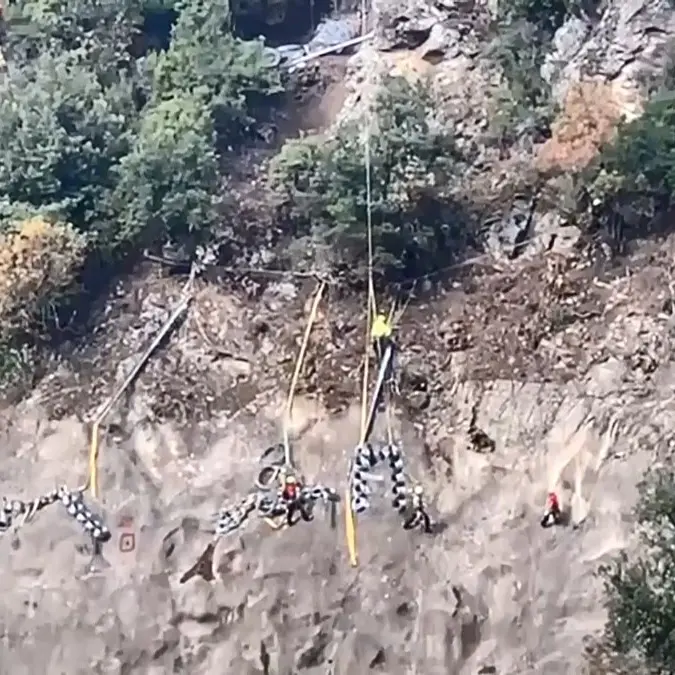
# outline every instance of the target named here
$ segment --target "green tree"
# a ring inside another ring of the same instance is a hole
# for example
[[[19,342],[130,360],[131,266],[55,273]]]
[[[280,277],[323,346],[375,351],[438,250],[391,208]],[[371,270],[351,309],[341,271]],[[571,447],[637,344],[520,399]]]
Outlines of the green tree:
[[[197,0],[178,4],[179,17],[173,29],[169,50],[149,57],[148,66],[153,75],[152,94],[154,101],[160,101],[178,94],[196,96],[203,100],[212,112],[218,134],[229,144],[241,136],[250,133],[255,123],[254,108],[283,91],[278,69],[267,67],[261,43],[242,41],[234,37],[228,29],[229,15],[227,1],[211,2]]]
[[[609,647],[614,653],[637,659],[652,672],[665,675],[675,672],[675,472],[669,469],[649,471],[639,487],[640,495],[636,511],[636,518],[641,540],[640,551],[635,557],[623,555],[611,565],[603,569],[607,594],[608,621],[606,628],[606,637]]]
[[[80,54],[89,53],[91,69],[100,71],[114,64],[117,69],[130,65],[132,58],[129,50],[134,40],[139,37],[142,23],[142,4],[133,0],[105,0],[99,3],[92,0],[29,0],[25,2],[7,4],[5,15],[8,26],[8,52],[13,62],[26,62],[46,52],[56,53],[78,50]]]
[[[519,21],[524,21],[536,27],[541,34],[550,40],[557,29],[561,27],[565,21],[572,16],[594,18],[603,0],[508,0],[499,3],[498,20],[503,24],[512,24]]]
[[[59,306],[83,278],[101,284],[101,262],[114,275],[120,258],[131,256],[142,247],[170,239],[189,244],[208,234],[216,219],[214,202],[219,182],[217,138],[229,144],[253,128],[259,105],[266,106],[282,88],[277,70],[267,68],[261,44],[237,41],[230,32],[228,3],[182,0],[29,0],[4,6],[9,26],[4,46],[10,66],[0,76],[0,259],[8,269],[4,291],[0,288],[0,372],[23,348],[14,341],[25,338],[33,318]],[[35,234],[31,250],[21,248],[24,230],[16,227],[23,222]],[[34,290],[42,284],[45,295]]]
[[[137,140],[130,154],[122,160],[119,170],[119,181],[112,199],[116,225],[109,238],[117,245],[161,243],[165,238],[185,238],[187,234],[196,236],[214,223],[215,215],[213,204],[215,191],[218,183],[217,160],[214,145],[213,123],[209,110],[201,99],[179,94],[172,98],[161,101],[145,111]]]
[[[0,80],[0,146],[4,149],[0,156],[0,199],[40,207],[50,207],[60,210],[68,221],[83,229],[95,227],[105,215],[100,206],[113,186],[114,168],[128,151],[135,133],[137,113],[133,99],[133,85],[123,77],[106,87],[76,53],[66,52],[56,55],[46,53],[21,69],[11,65],[7,76]]]
[[[452,224],[444,199],[443,189],[451,173],[456,155],[450,136],[430,121],[432,109],[430,94],[424,87],[415,87],[403,78],[388,78],[382,84],[371,119],[378,122],[372,124],[370,144],[372,220],[376,271],[406,276],[428,271],[446,260],[466,234],[468,224],[465,219]],[[302,249],[312,251],[314,258],[328,258],[332,266],[362,274],[365,270],[367,246],[366,219],[367,199],[363,128],[363,122],[344,125],[333,139],[311,138],[287,143],[272,163],[270,172],[271,184],[286,218],[292,221]]]
[[[568,2],[564,0],[510,0],[506,2],[499,2],[498,19],[505,24],[510,24],[520,21],[525,21],[534,26],[550,39],[555,31],[561,26],[569,14],[568,9]]]
[[[672,225],[669,213],[675,191],[675,92],[663,92],[649,102],[642,116],[620,126],[614,139],[603,147],[595,162],[578,179],[581,211],[585,211],[584,224],[588,230],[606,229],[620,243],[631,238],[647,236],[651,233],[672,230]]]
[[[662,198],[668,201],[675,190],[675,92],[673,98],[661,96],[652,101],[646,109],[643,115],[632,122],[621,127],[614,141],[606,147],[600,159],[601,166],[608,173],[619,175],[625,177],[625,187],[634,189],[642,186],[648,189],[655,198]]]

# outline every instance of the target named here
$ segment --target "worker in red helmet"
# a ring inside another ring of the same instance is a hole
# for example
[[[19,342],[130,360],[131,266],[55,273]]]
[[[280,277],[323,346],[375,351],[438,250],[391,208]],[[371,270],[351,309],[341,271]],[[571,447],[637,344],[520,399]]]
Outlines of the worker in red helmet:
[[[295,476],[291,474],[287,474],[284,479],[284,485],[281,494],[281,499],[286,503],[287,509],[287,522],[289,526],[294,524],[293,517],[298,510],[300,515],[304,521],[308,522],[313,519],[313,515],[310,504],[302,497],[302,486],[298,481]]]
[[[541,526],[545,528],[551,527],[553,525],[558,525],[561,523],[562,515],[558,497],[555,492],[549,492],[547,496],[545,511],[541,521]]]
[[[288,474],[284,477],[283,484],[282,493],[281,495],[284,500],[291,502],[295,501],[298,497],[300,486],[295,476]]]

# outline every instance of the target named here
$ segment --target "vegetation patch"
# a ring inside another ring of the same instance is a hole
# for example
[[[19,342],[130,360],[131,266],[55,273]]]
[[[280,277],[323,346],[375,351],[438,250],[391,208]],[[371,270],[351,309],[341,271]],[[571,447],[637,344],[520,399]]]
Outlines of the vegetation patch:
[[[0,286],[1,342],[14,345],[19,336],[29,338],[40,322],[57,317],[59,306],[70,301],[79,273],[90,261],[98,276],[113,275],[132,260],[142,248],[176,240],[190,250],[213,234],[218,186],[220,182],[219,150],[241,143],[254,134],[258,117],[283,89],[278,71],[268,67],[259,42],[247,43],[232,35],[228,2],[136,2],[113,0],[102,5],[87,0],[37,0],[7,7],[7,70],[0,75],[0,205],[0,263],[4,270]]]
[[[644,113],[634,120],[620,124],[614,138],[603,146],[595,160],[578,177],[579,211],[585,213],[584,224],[591,231],[606,231],[618,245],[633,239],[672,231],[672,202],[675,189],[675,91],[660,91],[646,106]]]
[[[532,136],[536,141],[547,139],[550,133],[550,125],[555,113],[551,100],[550,84],[541,76],[541,69],[556,32],[570,18],[575,16],[589,19],[594,16],[600,3],[596,0],[513,0],[499,3],[497,15],[492,30],[494,36],[487,54],[501,69],[506,87],[498,93],[492,124],[493,129],[502,143],[508,146],[524,135]]]
[[[54,305],[60,301],[64,293],[71,291],[78,274],[84,263],[87,247],[86,237],[67,224],[52,223],[39,216],[10,225],[0,237],[0,342],[7,342],[12,335],[34,331],[37,326],[46,323],[46,317],[54,311]]]
[[[370,173],[374,267],[378,276],[401,279],[420,275],[436,269],[461,253],[472,238],[472,221],[447,194],[460,160],[449,133],[434,123],[431,95],[423,84],[411,84],[407,79],[390,77],[383,81],[371,116]],[[305,265],[345,275],[354,280],[363,278],[367,269],[367,198],[364,123],[344,124],[332,138],[311,137],[287,143],[271,165],[271,184],[286,221],[292,224],[293,252]]]
[[[624,666],[622,672],[639,672],[641,667],[652,673],[675,673],[675,473],[667,468],[649,471],[639,487],[640,495],[635,514],[640,540],[640,551],[634,556],[623,555],[602,570],[608,598],[607,606],[609,615],[605,633],[605,648],[608,653],[608,658]]]
[[[540,148],[537,159],[538,168],[543,171],[561,170],[577,172],[587,167],[598,154],[601,148],[613,139],[622,115],[621,107],[611,84],[599,81],[585,81],[572,86],[567,95],[561,110],[551,127],[551,138]]]

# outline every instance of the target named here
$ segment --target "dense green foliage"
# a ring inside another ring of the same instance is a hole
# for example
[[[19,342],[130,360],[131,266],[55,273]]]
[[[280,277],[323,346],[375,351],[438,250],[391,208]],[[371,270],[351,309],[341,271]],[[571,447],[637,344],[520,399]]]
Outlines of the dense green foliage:
[[[655,198],[669,199],[675,190],[675,101],[657,99],[650,104],[642,116],[620,128],[615,140],[605,148],[601,158],[601,164],[606,173],[623,176],[624,180],[624,187],[634,189],[640,188],[646,190]]]
[[[165,239],[184,240],[186,235],[201,232],[213,225],[215,218],[212,198],[218,182],[216,153],[214,149],[215,135],[212,118],[206,105],[200,97],[178,94],[149,107],[143,116],[138,136],[131,152],[121,160],[118,180],[113,197],[114,212],[118,215],[118,225],[110,236],[116,237],[120,244],[139,240],[154,241]]]
[[[0,83],[0,139],[7,150],[0,161],[0,199],[56,210],[82,231],[102,233],[98,245],[105,250],[125,243],[127,249],[144,239],[144,244],[178,232],[176,221],[190,213],[190,222],[183,228],[192,230],[197,219],[207,226],[215,188],[216,142],[214,127],[231,138],[245,134],[254,121],[250,113],[253,103],[280,91],[279,76],[263,66],[261,46],[245,44],[229,34],[227,3],[178,2],[174,7],[178,14],[167,50],[131,57],[138,46],[142,16],[165,9],[160,5],[139,5],[127,0],[112,0],[102,5],[86,0],[70,0],[63,6],[43,1],[23,4],[10,23],[14,56],[7,76]],[[37,39],[50,46],[44,53],[34,57],[32,46]],[[128,189],[142,177],[144,181],[137,195],[132,197]],[[176,103],[184,103],[188,106],[182,114]],[[14,24],[20,25],[19,38],[13,32]]]
[[[606,628],[607,644],[613,653],[636,659],[640,665],[648,666],[650,672],[667,674],[675,672],[675,473],[671,470],[660,469],[649,472],[640,486],[640,497],[636,512],[641,540],[640,550],[635,557],[623,556],[612,565],[603,570],[608,596],[609,619]]]
[[[129,0],[108,0],[98,3],[88,0],[33,0],[19,3],[5,3],[5,16],[8,22],[7,37],[7,50],[10,61],[20,65],[46,51],[53,53],[75,51],[88,56],[90,69],[104,72],[113,64],[120,66],[130,64],[132,57],[129,49],[135,39],[139,37],[142,20],[143,5]]]
[[[536,25],[524,20],[518,20],[500,25],[498,35],[491,45],[489,53],[492,60],[500,66],[506,85],[506,89],[500,99],[498,110],[495,111],[495,122],[513,141],[523,131],[532,131],[548,128],[552,112],[550,104],[550,87],[541,75],[541,67],[550,38],[539,30]]]
[[[131,83],[124,77],[118,78],[108,86],[104,85],[78,52],[62,52],[54,54],[47,53],[21,68],[10,67],[9,76],[0,81],[0,143],[3,149],[0,159],[0,195],[4,200],[60,210],[68,220],[86,229],[101,218],[101,208],[114,180],[113,169],[127,152],[134,136],[137,117]]]
[[[468,227],[466,221],[457,222],[444,201],[442,189],[446,187],[456,159],[451,137],[444,131],[435,128],[430,118],[432,110],[428,92],[422,87],[415,87],[403,78],[390,78],[383,83],[373,111],[370,142],[372,219],[376,271],[408,276],[424,273],[445,263],[464,243]],[[270,168],[272,181],[285,214],[294,225],[298,240],[296,248],[310,257],[313,263],[339,270],[349,270],[358,276],[364,273],[367,253],[366,216],[367,195],[363,124],[344,124],[333,139],[309,138],[287,143]]]
[[[544,35],[552,37],[556,30],[562,26],[565,20],[573,16],[591,18],[595,16],[603,0],[506,0],[498,4],[498,14],[499,20],[507,24],[519,21],[525,21],[534,26]]]
[[[675,93],[661,92],[647,106],[643,115],[620,127],[614,139],[604,147],[597,160],[580,178],[580,192],[587,207],[587,213],[590,217],[587,224],[590,228],[602,227],[608,229],[612,235],[623,240],[671,230],[672,224],[669,215],[675,191]]]
[[[227,2],[132,0],[63,0],[33,0],[8,6],[6,50],[8,68],[0,77],[0,233],[10,233],[40,215],[46,223],[67,222],[71,238],[36,237],[35,246],[44,260],[52,261],[46,248],[56,241],[61,248],[73,244],[72,259],[79,264],[62,265],[64,278],[70,270],[74,281],[90,257],[95,267],[103,260],[114,270],[117,262],[144,247],[174,239],[194,245],[199,237],[207,237],[214,223],[220,144],[234,145],[253,130],[257,108],[282,90],[278,73],[267,68],[259,43],[245,43],[231,35]],[[49,305],[58,304],[55,291],[69,291],[62,277],[50,291]],[[11,307],[10,298],[0,296],[0,307]],[[2,244],[10,246],[12,240],[5,237]],[[33,273],[26,267],[26,279]]]
[[[220,2],[221,12],[213,11],[219,3],[196,0],[187,5],[188,11],[182,11],[173,30],[171,44],[165,52],[150,55],[147,68],[152,72],[152,99],[155,103],[180,94],[186,94],[200,98],[210,111],[220,137],[228,143],[249,132],[256,119],[251,114],[257,102],[283,91],[277,70],[264,68],[263,46],[257,42],[242,42],[223,29],[223,19],[226,15],[227,2]]]
[[[510,0],[499,3],[499,19],[503,22],[508,24],[520,21],[524,21],[536,27],[540,33],[550,36],[560,27],[569,15],[568,3],[564,0]]]

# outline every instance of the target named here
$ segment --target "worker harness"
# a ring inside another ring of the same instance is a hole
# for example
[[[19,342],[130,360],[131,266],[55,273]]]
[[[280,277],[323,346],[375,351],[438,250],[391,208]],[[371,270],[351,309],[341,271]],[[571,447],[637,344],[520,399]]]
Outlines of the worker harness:
[[[314,509],[317,502],[322,502],[330,509],[332,526],[336,524],[336,505],[341,500],[336,491],[322,485],[306,485],[294,466],[292,449],[289,438],[289,429],[295,393],[308,347],[312,328],[316,320],[319,304],[326,286],[326,281],[320,281],[313,299],[294,369],[284,412],[283,441],[266,449],[260,459],[263,466],[258,473],[252,490],[240,500],[226,504],[213,517],[213,532],[214,538],[195,564],[181,579],[182,584],[197,574],[208,580],[213,578],[212,567],[215,543],[218,539],[242,528],[254,513],[274,529],[278,529],[284,525],[293,526],[300,520],[307,522],[314,520]]]
[[[557,494],[554,492],[549,492],[547,496],[545,510],[540,523],[543,528],[547,528],[552,526],[561,524],[563,518]]]
[[[65,485],[46,494],[28,502],[20,500],[8,500],[4,497],[0,510],[0,534],[12,530],[16,531],[20,527],[31,521],[38,512],[53,504],[60,503],[65,509],[68,515],[76,521],[88,536],[90,536],[95,544],[102,544],[110,540],[111,534],[101,518],[90,510],[84,501],[83,490],[71,491]]]
[[[224,536],[242,527],[252,514],[256,513],[260,517],[266,520],[283,518],[286,525],[293,526],[301,519],[308,522],[314,519],[314,508],[317,502],[323,502],[331,511],[331,523],[336,522],[335,509],[340,497],[334,489],[320,485],[306,485],[299,477],[299,473],[284,461],[285,449],[282,443],[266,449],[260,459],[265,464],[259,472],[255,482],[255,489],[237,503],[227,505],[215,514],[215,537]],[[293,520],[296,515],[300,517]]]
[[[335,491],[320,485],[313,486],[300,486],[295,496],[291,498],[287,497],[281,488],[272,494],[261,491],[254,491],[237,503],[225,507],[216,514],[215,521],[215,536],[224,536],[242,527],[252,513],[256,512],[261,518],[278,518],[283,516],[290,527],[298,521],[293,521],[293,517],[297,512],[307,523],[314,518],[313,510],[315,503],[319,501],[329,504],[339,501],[339,497]]]

